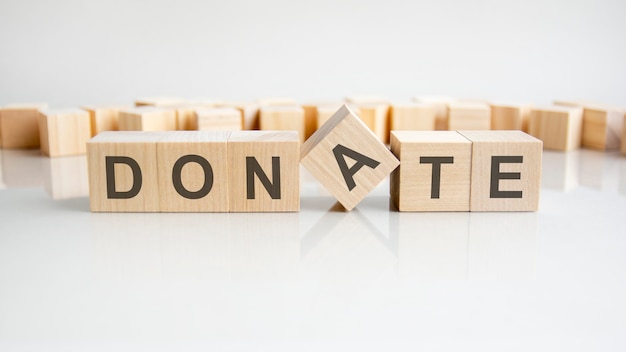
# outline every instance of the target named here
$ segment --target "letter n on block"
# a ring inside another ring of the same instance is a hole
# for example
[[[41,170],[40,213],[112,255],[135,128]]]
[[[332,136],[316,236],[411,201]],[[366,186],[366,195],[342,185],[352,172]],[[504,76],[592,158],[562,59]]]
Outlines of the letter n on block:
[[[539,201],[543,145],[541,141],[521,131],[458,131],[472,142],[472,168],[470,204],[470,211],[538,211]]]
[[[470,178],[472,145],[470,141],[455,131],[392,131],[391,136],[391,150],[400,160],[401,164],[392,174],[390,184],[391,197],[399,211],[470,211]]]
[[[299,211],[300,207],[299,180],[299,160],[300,140],[296,131],[232,131],[228,141],[229,206],[230,212],[282,212]]]
[[[91,210],[95,212],[159,212],[159,196],[157,174],[157,142],[162,138],[163,134],[158,132],[120,132],[102,132],[87,142],[87,156],[89,176],[90,200]]]

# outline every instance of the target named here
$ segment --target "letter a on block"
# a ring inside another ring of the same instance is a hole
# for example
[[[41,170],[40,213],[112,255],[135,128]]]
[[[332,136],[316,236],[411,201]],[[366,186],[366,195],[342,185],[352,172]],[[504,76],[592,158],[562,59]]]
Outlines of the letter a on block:
[[[368,127],[345,105],[344,105],[302,145],[301,162],[314,177],[326,188],[330,191],[346,210],[351,210],[386,177],[399,165],[399,161]]]

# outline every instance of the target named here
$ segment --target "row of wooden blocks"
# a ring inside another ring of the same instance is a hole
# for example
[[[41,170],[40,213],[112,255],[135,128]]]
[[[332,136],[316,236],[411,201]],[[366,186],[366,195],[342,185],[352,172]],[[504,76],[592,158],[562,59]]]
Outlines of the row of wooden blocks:
[[[542,142],[520,131],[392,131],[391,152],[350,108],[344,105],[302,145],[295,131],[234,131],[102,132],[87,143],[91,210],[97,211],[144,212],[266,212],[299,211],[299,168],[300,162],[348,210],[352,209],[385,178],[392,172],[390,195],[400,211],[534,211],[538,209],[541,169]]]

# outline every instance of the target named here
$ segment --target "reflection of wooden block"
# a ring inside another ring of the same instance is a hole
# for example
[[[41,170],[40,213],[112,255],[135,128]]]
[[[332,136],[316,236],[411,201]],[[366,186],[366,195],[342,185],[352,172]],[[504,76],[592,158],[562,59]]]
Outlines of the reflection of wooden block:
[[[345,104],[336,113],[333,117],[316,131],[302,146],[301,162],[316,179],[348,210],[352,209],[388,175],[398,166],[399,162],[371,131]]]
[[[260,108],[260,130],[267,130],[296,131],[301,142],[304,142],[305,138],[305,119],[304,110],[298,106],[265,106]]]
[[[489,105],[482,103],[450,103],[448,113],[448,130],[489,130],[491,127],[491,111]]]
[[[384,143],[388,143],[389,139],[389,105],[383,104],[364,104],[359,106],[359,113],[358,115],[365,124],[378,138],[378,139]]]
[[[91,124],[91,135],[92,137],[103,131],[114,131],[118,130],[119,111],[125,107],[105,106],[88,106],[81,108],[89,113]]]
[[[528,131],[528,122],[531,106],[529,105],[507,104],[491,103],[491,130],[515,130]]]
[[[84,197],[89,196],[89,189],[87,171],[87,163],[85,155],[59,158],[48,158],[44,159],[42,164],[44,176],[44,188],[49,195],[54,199],[66,199]]]
[[[420,103],[425,103],[433,105],[435,108],[436,119],[435,126],[435,130],[448,130],[448,105],[453,102],[453,99],[449,97],[429,96],[419,96],[413,98],[413,101]]]
[[[77,109],[70,109],[68,110],[45,110],[40,113],[39,118],[40,142],[42,154],[52,157],[86,154],[86,142],[91,137],[90,118],[88,111]]]
[[[195,124],[200,131],[217,130],[241,130],[243,122],[241,112],[234,108],[205,108],[195,110]]]
[[[400,211],[470,211],[470,178],[472,143],[455,131],[392,131],[391,136],[391,150],[400,160],[400,165],[392,174],[390,185],[392,199]]]
[[[135,100],[135,106],[139,107],[143,106],[170,107],[180,105],[186,103],[184,99],[175,97],[150,97],[148,98],[143,98]]]
[[[575,107],[552,106],[544,108],[532,108],[529,121],[529,134],[543,141],[543,145],[545,149],[552,149],[556,150],[567,151],[579,148],[581,144],[582,128],[583,109]]]
[[[391,131],[398,130],[424,130],[428,131],[435,130],[436,118],[436,108],[434,105],[425,103],[408,103],[404,104],[394,104],[391,106],[390,121],[390,127]]]
[[[169,131],[176,130],[177,124],[176,114],[175,110],[156,107],[147,106],[145,107],[141,107],[121,110],[119,116],[119,130],[124,131]]]
[[[40,146],[39,126],[38,121],[39,110],[46,108],[47,104],[10,104],[0,109],[0,148],[36,148]]]
[[[538,211],[542,160],[542,145],[541,141],[521,131],[460,131],[460,133],[472,142],[472,158],[470,211]]]
[[[228,212],[228,181],[227,142],[230,132],[222,131],[177,131],[164,134],[157,144],[157,153],[160,211],[167,212]]]
[[[102,132],[87,142],[87,154],[89,173],[90,203],[91,210],[95,212],[159,212],[159,192],[157,174],[157,143],[164,133],[154,132],[120,132]]]
[[[300,143],[297,133],[293,131],[240,131],[232,133],[228,141],[229,198],[230,212],[271,212],[298,211],[300,207],[299,180],[299,149]]]

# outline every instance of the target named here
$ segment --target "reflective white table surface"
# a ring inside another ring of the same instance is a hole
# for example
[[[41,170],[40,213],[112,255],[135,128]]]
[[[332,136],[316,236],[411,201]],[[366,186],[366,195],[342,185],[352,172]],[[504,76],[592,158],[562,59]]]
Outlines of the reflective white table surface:
[[[544,152],[540,211],[535,213],[398,213],[390,203],[387,180],[351,212],[340,212],[333,199],[303,168],[300,212],[255,214],[179,213],[90,213],[85,157],[45,158],[36,151],[1,150],[0,160],[0,351],[250,350],[255,351],[351,350],[508,351],[611,351],[626,350],[626,156],[583,150],[567,153]]]

